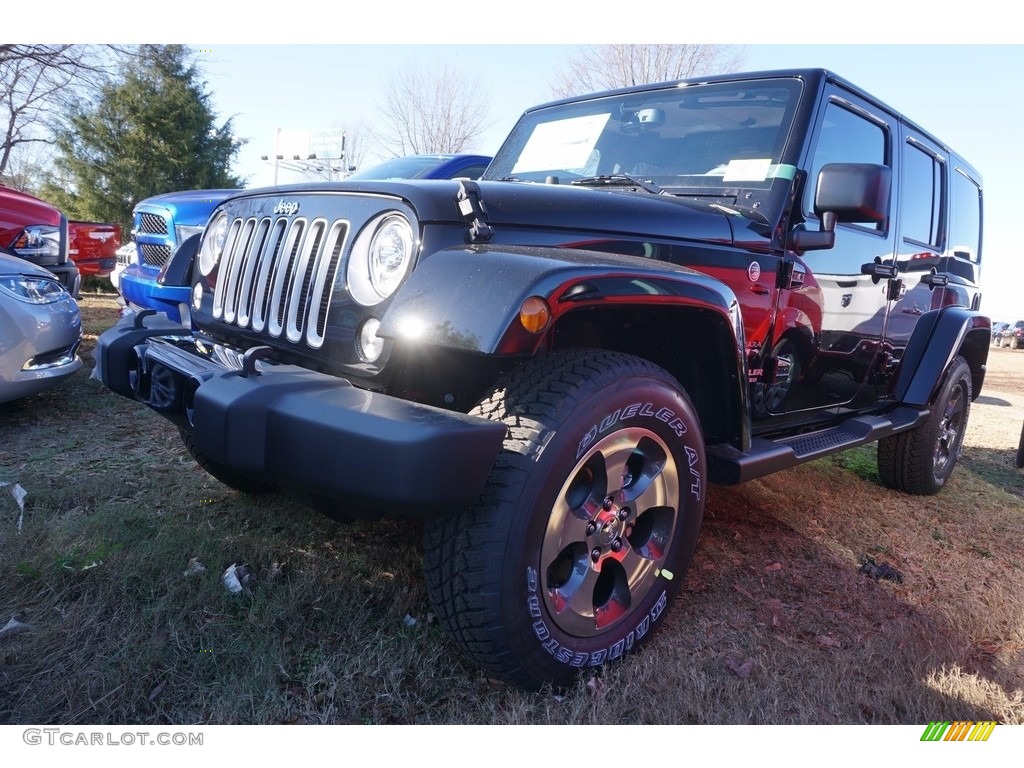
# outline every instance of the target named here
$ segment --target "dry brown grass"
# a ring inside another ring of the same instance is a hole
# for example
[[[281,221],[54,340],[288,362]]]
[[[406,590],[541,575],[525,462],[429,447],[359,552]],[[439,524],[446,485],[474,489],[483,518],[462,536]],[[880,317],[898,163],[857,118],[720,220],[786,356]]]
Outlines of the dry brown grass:
[[[29,493],[23,532],[15,532],[16,506],[0,491],[0,627],[13,615],[33,629],[0,642],[0,723],[113,723],[914,723],[960,719],[1024,723],[1024,479],[1012,462],[1024,414],[1024,352],[992,349],[986,393],[974,404],[964,458],[947,490],[933,498],[904,497],[879,486],[872,446],[733,488],[713,488],[695,564],[665,625],[647,649],[560,694],[517,692],[493,684],[458,653],[430,618],[419,569],[419,525],[393,522],[341,527],[281,496],[247,497],[222,487],[194,466],[167,423],[143,407],[111,394],[84,373],[51,392],[0,408],[0,480],[20,482]],[[115,320],[112,297],[85,296],[87,353],[97,333]],[[228,594],[218,576],[232,562],[247,562],[257,578],[247,594]],[[901,571],[904,582],[875,581],[857,572],[865,555]],[[192,557],[207,565],[205,574],[183,575]]]

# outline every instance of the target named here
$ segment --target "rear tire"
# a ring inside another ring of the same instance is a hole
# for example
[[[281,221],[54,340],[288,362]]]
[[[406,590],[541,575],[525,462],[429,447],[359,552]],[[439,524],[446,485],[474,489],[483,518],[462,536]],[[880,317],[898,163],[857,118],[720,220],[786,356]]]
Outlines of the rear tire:
[[[942,489],[951,474],[962,451],[962,444],[968,421],[972,391],[971,369],[963,357],[957,356],[951,364],[926,422],[910,431],[879,440],[877,462],[881,481],[888,487],[907,493],[919,495],[932,495]]]
[[[424,562],[427,590],[439,620],[464,651],[496,678],[533,691],[547,683],[569,685],[581,671],[619,658],[648,639],[677,595],[696,546],[703,515],[706,473],[704,443],[695,410],[676,380],[650,362],[620,353],[583,350],[552,354],[529,361],[508,375],[473,412],[506,423],[508,433],[484,491],[472,508],[425,525]]]
[[[194,445],[191,434],[183,429],[179,429],[180,436],[188,452],[200,467],[220,482],[234,489],[246,493],[257,494],[276,492],[276,487],[241,474],[215,461],[197,450]]]

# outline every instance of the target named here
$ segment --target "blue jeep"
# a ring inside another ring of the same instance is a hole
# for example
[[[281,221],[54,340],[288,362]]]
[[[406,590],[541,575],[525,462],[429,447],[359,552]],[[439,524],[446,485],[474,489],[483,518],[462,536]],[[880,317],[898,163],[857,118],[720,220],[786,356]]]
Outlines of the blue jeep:
[[[176,247],[190,235],[202,232],[214,208],[226,198],[240,190],[224,189],[205,189],[167,193],[148,198],[138,203],[134,208],[132,232],[137,248],[137,255],[119,276],[119,291],[130,309],[153,309],[167,314],[170,319],[186,325],[190,323],[189,303],[190,291],[187,286],[163,284],[163,271]]]

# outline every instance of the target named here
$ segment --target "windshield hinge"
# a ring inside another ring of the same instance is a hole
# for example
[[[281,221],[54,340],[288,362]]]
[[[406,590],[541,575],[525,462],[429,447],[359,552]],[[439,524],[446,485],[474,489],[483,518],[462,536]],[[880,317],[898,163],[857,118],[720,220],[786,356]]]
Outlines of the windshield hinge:
[[[493,236],[494,230],[486,221],[486,207],[482,199],[479,187],[475,182],[467,180],[461,180],[456,200],[460,214],[469,224],[468,236],[471,243],[486,242]]]

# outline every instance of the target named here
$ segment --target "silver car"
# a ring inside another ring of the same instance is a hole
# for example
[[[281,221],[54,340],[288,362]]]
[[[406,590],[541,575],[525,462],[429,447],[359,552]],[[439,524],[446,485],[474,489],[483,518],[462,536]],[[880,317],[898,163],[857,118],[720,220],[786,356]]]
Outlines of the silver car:
[[[52,386],[79,370],[83,364],[77,353],[82,334],[81,315],[77,303],[51,273],[24,260],[0,252],[0,403],[16,400],[36,393]]]

